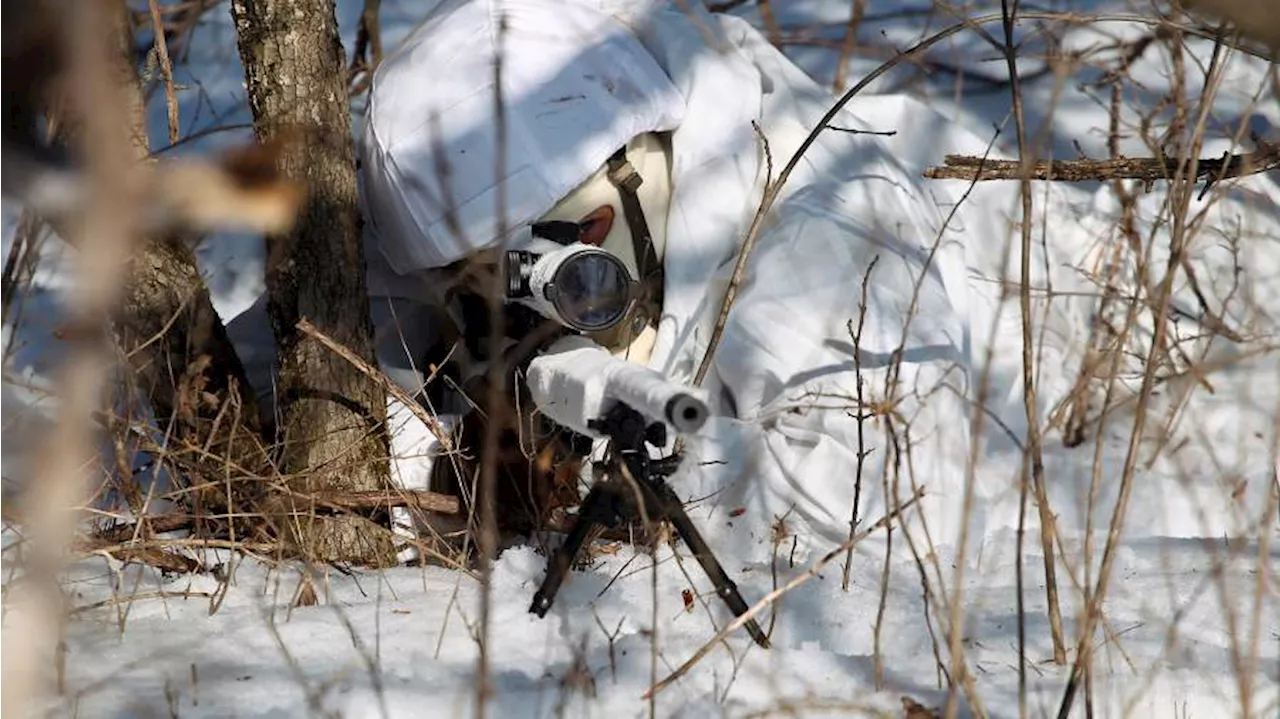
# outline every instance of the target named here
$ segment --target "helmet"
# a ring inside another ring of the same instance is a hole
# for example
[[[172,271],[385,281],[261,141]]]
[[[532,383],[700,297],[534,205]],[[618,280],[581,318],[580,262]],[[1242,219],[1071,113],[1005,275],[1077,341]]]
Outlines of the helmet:
[[[372,234],[392,269],[401,274],[442,266],[511,241],[520,230],[543,216],[579,220],[571,215],[607,204],[616,206],[619,216],[602,246],[636,269],[643,262],[633,252],[624,207],[617,203],[618,191],[608,176],[620,147],[641,177],[641,204],[658,202],[667,182],[666,158],[654,133],[675,129],[683,118],[684,100],[660,66],[629,28],[597,9],[559,0],[450,0],[377,69],[372,84],[361,146],[365,201]],[[499,173],[495,66],[501,60],[503,117],[506,126],[505,157]]]

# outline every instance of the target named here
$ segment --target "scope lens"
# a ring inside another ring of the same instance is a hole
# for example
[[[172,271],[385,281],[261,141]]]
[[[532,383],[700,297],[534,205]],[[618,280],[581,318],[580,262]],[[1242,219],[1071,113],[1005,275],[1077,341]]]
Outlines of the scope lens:
[[[553,281],[555,289],[553,302],[562,319],[572,327],[581,331],[598,331],[608,329],[619,323],[625,316],[631,302],[633,281],[623,263],[608,252],[600,250],[588,250],[576,254],[566,260],[556,272]]]

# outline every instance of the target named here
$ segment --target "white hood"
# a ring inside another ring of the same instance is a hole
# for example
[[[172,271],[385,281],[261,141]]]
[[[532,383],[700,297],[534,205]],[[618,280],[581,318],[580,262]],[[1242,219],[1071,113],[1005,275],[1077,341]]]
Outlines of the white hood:
[[[614,151],[642,133],[670,130],[682,121],[684,102],[664,72],[623,25],[588,6],[549,0],[461,0],[444,4],[379,67],[373,81],[361,145],[365,198],[372,232],[391,269],[400,274],[442,266],[499,243],[500,223],[509,231],[540,216],[598,169]],[[507,157],[498,176],[494,67],[501,55]],[[499,218],[498,201],[504,201],[505,217]]]

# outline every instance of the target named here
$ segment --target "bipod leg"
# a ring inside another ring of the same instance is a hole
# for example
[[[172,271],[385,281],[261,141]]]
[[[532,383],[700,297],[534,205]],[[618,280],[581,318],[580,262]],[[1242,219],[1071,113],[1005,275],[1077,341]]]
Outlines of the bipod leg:
[[[659,477],[653,477],[645,484],[649,492],[657,502],[661,516],[673,524],[677,532],[697,560],[712,583],[716,593],[738,617],[747,612],[748,606],[737,587],[718,561],[685,510],[682,502],[672,489]],[[755,642],[763,648],[770,648],[769,640],[755,619],[750,619],[743,625]]]
[[[550,608],[561,585],[567,576],[577,555],[581,552],[592,528],[598,524],[613,528],[619,521],[619,500],[617,488],[607,481],[595,483],[582,503],[575,523],[564,541],[548,560],[547,573],[531,604],[529,611],[542,618]]]

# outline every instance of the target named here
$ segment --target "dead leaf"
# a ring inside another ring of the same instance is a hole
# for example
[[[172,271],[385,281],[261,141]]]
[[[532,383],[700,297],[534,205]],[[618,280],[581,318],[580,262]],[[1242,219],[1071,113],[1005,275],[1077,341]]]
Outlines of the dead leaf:
[[[937,710],[928,708],[907,696],[902,696],[901,701],[903,706],[905,719],[940,719],[940,715]]]

